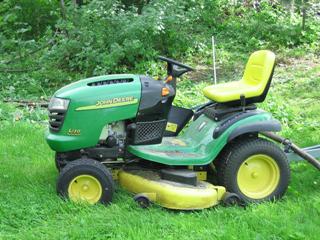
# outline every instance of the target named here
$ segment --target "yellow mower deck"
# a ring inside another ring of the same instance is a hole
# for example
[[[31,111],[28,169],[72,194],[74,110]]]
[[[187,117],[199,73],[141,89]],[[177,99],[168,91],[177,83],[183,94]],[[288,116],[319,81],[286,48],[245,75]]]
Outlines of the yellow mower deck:
[[[160,179],[159,175],[152,171],[132,170],[130,171],[120,171],[118,175],[118,180],[120,185],[127,190],[136,194],[144,194],[153,202],[165,208],[183,210],[191,210],[207,208],[217,205],[223,197],[226,191],[224,187],[220,186],[215,186],[207,182],[202,181],[198,181],[197,186],[193,186],[185,184],[168,181]]]

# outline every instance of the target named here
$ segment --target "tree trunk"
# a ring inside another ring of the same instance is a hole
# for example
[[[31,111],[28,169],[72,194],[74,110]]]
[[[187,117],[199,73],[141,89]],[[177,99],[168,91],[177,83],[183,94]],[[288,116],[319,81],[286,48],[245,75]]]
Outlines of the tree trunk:
[[[77,7],[81,7],[82,4],[83,6],[83,0],[73,0],[74,5]]]
[[[60,0],[60,8],[62,19],[65,20],[67,19],[67,13],[64,0]],[[68,36],[68,34],[67,30],[62,30],[63,33],[67,36]]]
[[[302,12],[302,29],[304,32],[306,24],[307,12],[307,5],[308,1],[306,0],[303,1]]]
[[[61,15],[63,19],[66,19],[66,11],[65,4],[64,0],[60,0],[60,7]]]
[[[295,0],[291,0],[290,9],[290,15],[291,21],[292,21],[294,17],[295,7]]]

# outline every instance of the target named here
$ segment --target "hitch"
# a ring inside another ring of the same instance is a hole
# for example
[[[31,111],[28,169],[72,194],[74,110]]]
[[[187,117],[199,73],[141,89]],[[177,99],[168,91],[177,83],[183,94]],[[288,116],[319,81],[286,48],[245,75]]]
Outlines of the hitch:
[[[316,148],[314,147],[307,148],[308,151],[305,150],[300,148],[289,140],[289,139],[284,138],[272,132],[261,132],[262,135],[275,141],[284,145],[285,147],[285,151],[287,155],[292,157],[292,153],[290,153],[290,149],[292,151],[299,156],[307,161],[320,171],[320,162],[313,156],[308,152],[313,152],[315,156],[320,156],[320,147],[317,146]]]

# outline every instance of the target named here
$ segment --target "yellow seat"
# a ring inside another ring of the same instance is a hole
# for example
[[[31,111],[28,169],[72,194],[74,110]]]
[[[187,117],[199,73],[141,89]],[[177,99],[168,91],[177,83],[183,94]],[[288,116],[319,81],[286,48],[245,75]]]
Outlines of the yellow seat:
[[[261,102],[265,99],[271,81],[274,67],[275,63],[275,54],[268,50],[261,50],[253,53],[250,57],[246,65],[245,71],[243,76],[240,81],[236,81],[215,85],[208,86],[203,89],[203,93],[208,99],[221,103],[239,101],[242,94],[246,99],[246,103]]]

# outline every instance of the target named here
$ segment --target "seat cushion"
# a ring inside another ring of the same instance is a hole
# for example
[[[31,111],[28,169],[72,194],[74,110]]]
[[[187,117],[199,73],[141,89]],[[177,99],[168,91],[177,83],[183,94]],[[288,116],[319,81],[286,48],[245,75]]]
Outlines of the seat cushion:
[[[267,93],[268,92],[272,77],[275,61],[275,55],[273,52],[266,50],[261,50],[255,52],[250,56],[246,66],[244,74],[241,80],[222,84],[208,86],[203,89],[203,94],[208,98],[213,101],[222,103],[227,102],[240,101],[240,96],[243,95],[245,96],[247,103],[249,98],[251,102],[261,102],[264,100]]]
[[[223,102],[228,102],[238,100],[240,100],[240,96],[243,95],[247,98],[255,97],[256,96],[260,93],[261,89],[260,85],[256,85],[246,84],[244,81],[240,80],[242,81],[237,81],[226,83],[216,85],[212,85],[208,86],[203,89],[203,94],[208,98],[213,101],[222,103]]]

